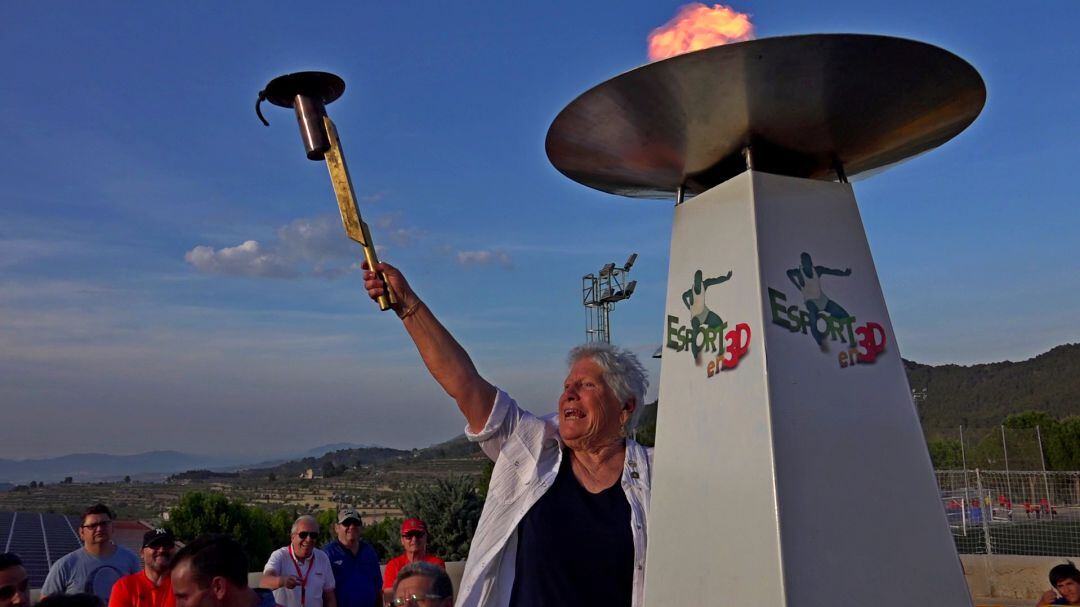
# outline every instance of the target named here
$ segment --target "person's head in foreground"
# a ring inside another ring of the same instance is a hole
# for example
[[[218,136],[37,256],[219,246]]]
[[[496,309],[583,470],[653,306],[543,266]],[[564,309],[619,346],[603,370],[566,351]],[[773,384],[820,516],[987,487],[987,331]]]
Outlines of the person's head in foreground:
[[[355,510],[350,508],[339,511],[336,527],[336,535],[339,542],[346,546],[355,547],[361,540],[361,536],[363,529],[363,524],[359,513]]]
[[[1038,605],[1062,604],[1067,605],[1080,605],[1080,572],[1072,561],[1066,561],[1066,563],[1060,564],[1050,569],[1048,577],[1053,590],[1047,591],[1043,596]],[[1060,593],[1060,598],[1056,597]]]
[[[428,529],[425,522],[418,518],[410,518],[403,521],[401,529],[401,542],[405,553],[413,560],[420,558],[427,554]]]
[[[0,553],[0,607],[30,606],[29,583],[29,578],[20,558],[15,553]]]
[[[296,519],[291,528],[291,545],[293,554],[297,559],[302,560],[308,558],[312,553],[317,541],[320,530],[319,524],[315,517],[310,515],[303,515]]]
[[[395,607],[453,607],[453,592],[451,580],[445,571],[438,566],[425,562],[414,562],[403,567],[399,572],[393,585],[391,605]]]
[[[623,441],[636,425],[648,383],[645,370],[634,353],[605,343],[597,342],[579,346],[570,351],[568,358],[569,370],[559,402],[559,433],[565,444],[572,450],[589,450]]]
[[[114,518],[112,511],[104,504],[99,503],[90,507],[83,513],[82,520],[79,530],[79,535],[88,551],[98,550],[111,543],[112,533],[112,522]]]
[[[175,549],[175,536],[169,531],[160,528],[150,530],[144,534],[141,554],[144,570],[150,579],[156,579],[168,571]]]
[[[227,535],[214,534],[201,536],[176,552],[171,564],[171,578],[176,607],[248,607],[254,603],[254,591],[248,588],[247,556],[238,542]]]

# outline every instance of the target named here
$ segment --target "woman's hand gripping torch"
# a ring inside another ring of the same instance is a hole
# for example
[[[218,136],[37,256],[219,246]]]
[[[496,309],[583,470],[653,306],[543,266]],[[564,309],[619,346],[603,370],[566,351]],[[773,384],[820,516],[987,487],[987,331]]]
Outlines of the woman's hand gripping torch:
[[[299,72],[278,77],[271,81],[260,94],[256,106],[256,113],[265,125],[270,126],[260,111],[260,105],[263,100],[282,107],[292,107],[295,111],[308,157],[312,160],[325,160],[336,196],[343,225],[347,236],[361,245],[368,268],[377,268],[379,263],[368,225],[362,219],[335,125],[326,114],[325,106],[340,97],[345,87],[344,82],[335,75],[323,72]],[[391,291],[387,289],[386,294],[376,298],[381,311],[386,311],[396,302]],[[385,276],[380,276],[386,285]]]

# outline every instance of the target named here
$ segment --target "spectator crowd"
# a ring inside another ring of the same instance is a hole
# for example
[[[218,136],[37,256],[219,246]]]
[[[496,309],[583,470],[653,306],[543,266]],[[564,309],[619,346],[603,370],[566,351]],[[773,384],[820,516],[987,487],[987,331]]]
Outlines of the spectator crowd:
[[[166,529],[151,529],[144,534],[140,556],[112,540],[113,512],[103,504],[97,504],[85,510],[77,531],[84,546],[58,559],[49,570],[37,604],[46,607],[451,607],[454,593],[442,559],[427,553],[427,525],[417,517],[404,521],[401,531],[403,554],[391,560],[383,576],[375,549],[361,538],[362,518],[355,509],[339,511],[333,540],[321,548],[315,546],[321,528],[313,515],[300,516],[292,525],[289,544],[272,552],[255,588],[248,588],[248,557],[237,540],[225,534],[206,534],[179,548],[175,536]],[[30,607],[29,578],[20,558],[15,553],[0,553],[0,607]]]

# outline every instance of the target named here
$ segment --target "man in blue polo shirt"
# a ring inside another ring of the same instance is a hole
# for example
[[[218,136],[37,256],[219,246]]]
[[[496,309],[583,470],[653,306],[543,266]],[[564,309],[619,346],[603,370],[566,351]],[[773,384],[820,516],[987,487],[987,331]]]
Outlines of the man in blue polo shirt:
[[[337,539],[327,544],[323,549],[329,557],[336,582],[335,592],[338,607],[382,607],[382,580],[378,557],[372,546],[361,539],[361,533],[363,526],[360,516],[355,509],[342,509],[338,515],[338,522],[335,528]]]

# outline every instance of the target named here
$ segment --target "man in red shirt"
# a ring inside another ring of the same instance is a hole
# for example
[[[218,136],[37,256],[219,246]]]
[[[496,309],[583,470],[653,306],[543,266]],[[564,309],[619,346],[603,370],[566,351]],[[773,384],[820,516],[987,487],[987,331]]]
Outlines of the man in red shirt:
[[[169,572],[169,567],[175,548],[175,538],[171,532],[161,528],[151,530],[145,533],[141,552],[141,556],[144,566],[143,571],[120,578],[113,586],[108,607],[176,607]]]
[[[445,564],[443,559],[427,553],[428,532],[425,522],[418,518],[409,518],[403,522],[401,530],[401,540],[405,553],[390,560],[385,567],[383,584],[385,601],[389,603],[393,599],[392,592],[399,570],[406,565],[420,561],[431,563],[445,570]]]

